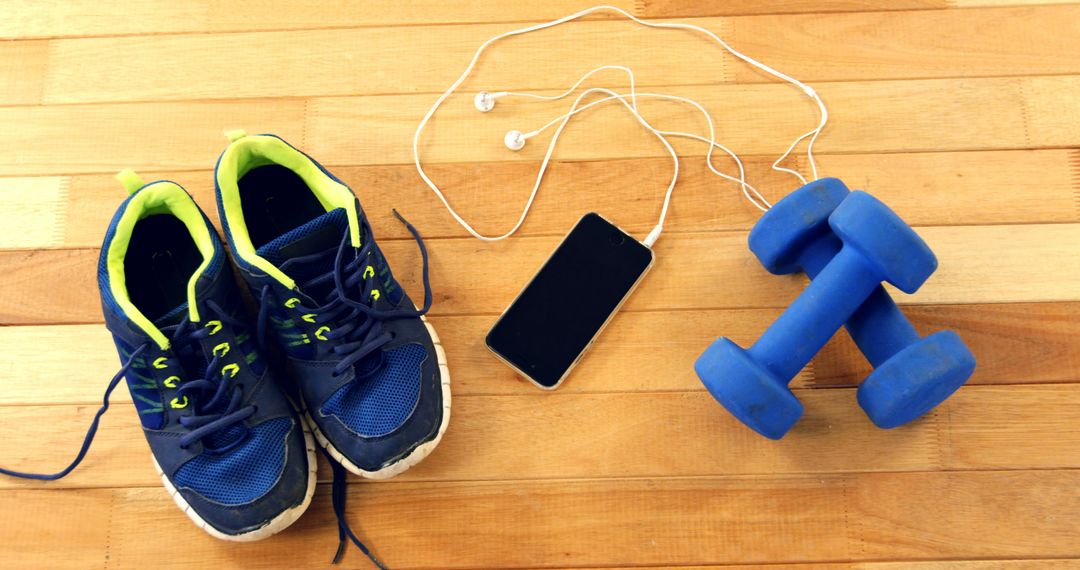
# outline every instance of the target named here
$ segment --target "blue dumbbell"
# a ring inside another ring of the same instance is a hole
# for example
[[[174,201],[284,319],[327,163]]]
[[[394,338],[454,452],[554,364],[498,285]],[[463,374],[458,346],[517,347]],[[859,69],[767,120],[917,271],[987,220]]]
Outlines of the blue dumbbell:
[[[914,231],[882,203],[864,192],[855,192],[848,195],[829,217],[830,226],[844,245],[806,288],[750,348],[745,350],[726,338],[720,337],[695,362],[695,371],[712,395],[737,418],[760,434],[773,439],[781,438],[803,414],[803,407],[788,387],[790,381],[828,341],[884,280],[907,293],[915,292],[936,268],[936,257]]]
[[[849,334],[875,369],[859,387],[856,398],[871,420],[881,428],[894,428],[918,418],[945,400],[969,379],[975,368],[975,357],[954,331],[941,331],[922,339],[883,287],[878,286],[846,323]],[[750,233],[748,245],[769,272],[780,275],[803,271],[813,280],[843,246],[828,226],[828,218],[849,194],[847,187],[838,179],[826,178],[808,184],[788,195],[763,216]]]

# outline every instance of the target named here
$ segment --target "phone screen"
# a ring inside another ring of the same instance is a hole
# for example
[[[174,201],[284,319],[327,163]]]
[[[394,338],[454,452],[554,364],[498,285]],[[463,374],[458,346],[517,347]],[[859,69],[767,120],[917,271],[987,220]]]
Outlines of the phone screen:
[[[512,366],[542,387],[553,388],[561,381],[603,326],[651,265],[653,257],[651,250],[597,214],[589,213],[580,220],[489,332],[486,341],[489,348]]]

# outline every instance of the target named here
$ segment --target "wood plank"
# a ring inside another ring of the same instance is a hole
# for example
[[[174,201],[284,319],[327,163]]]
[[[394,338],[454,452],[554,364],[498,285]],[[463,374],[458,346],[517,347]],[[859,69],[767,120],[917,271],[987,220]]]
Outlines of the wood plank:
[[[947,8],[949,0],[898,0],[885,3],[872,0],[703,0],[692,2],[678,0],[642,0],[642,17],[661,18],[681,18],[738,14],[750,14],[827,13],[888,10],[929,10]]]
[[[477,45],[509,29],[505,24],[438,27],[395,27],[50,40],[43,98],[47,103],[382,94],[395,93],[440,93],[454,80]],[[909,78],[1080,74],[1080,48],[1069,40],[1080,32],[1080,6],[1044,6],[960,11],[944,10],[867,13],[791,15],[694,20],[748,54],[806,82]],[[463,89],[517,90],[566,89],[586,70],[616,61],[636,71],[641,86],[713,83],[755,83],[775,81],[748,65],[741,64],[700,35],[676,31],[659,32],[621,21],[587,21],[524,36],[497,45]],[[155,81],[137,82],[116,81],[134,68]],[[709,54],[689,66],[663,65],[695,53]],[[623,74],[611,72],[596,84],[626,86]],[[274,53],[274,74],[264,73],[266,53]],[[1042,30],[1036,39],[1030,36],[1032,28]],[[357,67],[357,58],[363,59],[363,73]]]
[[[809,562],[843,559],[855,561],[954,558],[1077,557],[1075,531],[1080,504],[1073,490],[1080,482],[1077,471],[1031,471],[1027,472],[891,473],[848,475],[531,482],[366,484],[350,486],[351,520],[381,559],[395,568],[437,567],[477,567],[596,566],[629,559],[644,565]],[[272,568],[286,558],[302,568],[323,565],[337,544],[327,490],[321,488],[310,511],[292,528],[272,540],[245,544],[220,542],[196,531],[160,488],[78,491],[90,507],[78,518],[66,516],[56,522],[54,531],[62,535],[90,525],[97,533],[79,533],[87,547],[72,549],[58,564],[77,568],[101,564],[106,543],[110,566],[131,567],[161,551],[153,537],[185,536],[185,566]],[[73,492],[22,490],[0,494],[0,513],[15,543],[36,544],[32,528],[17,524],[26,518],[26,504],[36,504],[35,516],[60,519],[61,500]],[[9,551],[8,560],[15,566],[33,566],[41,554],[22,547]],[[347,555],[349,563],[362,564],[355,550]],[[602,517],[603,533],[594,530]]]
[[[940,266],[935,276],[913,297],[893,292],[901,304],[957,304],[1080,300],[1080,263],[1072,245],[1080,241],[1080,224],[1053,224],[1049,225],[924,227],[918,231],[938,256]],[[744,232],[678,233],[663,237],[656,245],[657,259],[654,268],[625,306],[627,311],[689,309],[784,307],[803,290],[802,275],[778,276],[769,275],[746,248]],[[434,300],[432,315],[499,314],[557,244],[561,236],[514,238],[491,244],[462,239],[428,239]],[[101,321],[96,283],[97,249],[60,250],[0,251],[0,271],[8,275],[8,305],[0,309],[0,324],[82,323]],[[422,290],[420,264],[415,244],[404,240],[385,240],[381,245],[404,288],[419,295]],[[468,271],[462,271],[461,260],[468,259]]]
[[[1070,429],[1074,411],[1080,403],[1080,385],[966,387],[926,417],[900,429],[882,430],[872,426],[855,403],[853,390],[796,390],[807,414],[779,444],[761,437],[740,424],[704,391],[682,393],[544,394],[455,397],[452,425],[436,453],[394,481],[454,481],[622,478],[956,470],[1080,468],[1080,433]],[[0,431],[0,455],[6,468],[53,472],[70,462],[96,409],[96,405],[5,406]],[[57,483],[0,478],[0,488],[82,488],[155,486],[159,483],[134,410],[124,394],[116,396],[117,403],[100,430],[91,453],[77,471]],[[320,462],[320,480],[329,480],[329,466]],[[530,445],[520,445],[522,437],[529,437]]]
[[[305,103],[301,100],[281,100],[258,105],[236,100],[174,103],[145,103],[116,105],[44,106],[25,108],[14,107],[0,108],[0,124],[5,133],[0,146],[5,155],[0,170],[9,173],[37,174],[53,172],[102,172],[111,174],[124,168],[146,169],[194,166],[205,168],[213,165],[223,146],[222,129],[243,124],[254,132],[277,132],[299,145],[303,145]]]
[[[24,567],[73,568],[103,567],[108,558],[111,524],[111,514],[119,497],[115,491],[42,491],[34,490],[15,493],[0,493],[0,510],[5,514],[0,519],[0,536],[4,536],[5,564],[12,568]],[[160,490],[162,502],[168,499],[165,492]],[[60,548],[44,547],[50,545],[64,545]],[[174,525],[179,521],[168,521]]]
[[[413,0],[408,3],[378,0],[365,3],[364,9],[357,9],[354,4],[337,0],[315,0],[299,4],[286,0],[256,0],[240,3],[215,0],[195,0],[164,6],[153,0],[135,0],[124,3],[123,9],[103,9],[97,4],[64,4],[60,11],[56,3],[31,0],[10,0],[10,17],[0,22],[0,39],[35,37],[95,36],[220,32],[291,29],[320,29],[365,26],[394,26],[554,19],[581,9],[580,3],[569,0],[550,0],[543,2],[485,4],[460,0]],[[630,11],[635,10],[635,1],[616,0],[609,3]]]
[[[619,314],[579,365],[560,393],[699,391],[704,390],[692,370],[693,361],[721,333],[747,346],[779,315],[779,309],[751,309],[660,312],[628,312]],[[946,329],[958,331],[976,355],[979,365],[969,384],[1073,383],[1080,381],[1080,348],[1075,341],[1080,332],[1080,303],[1047,303],[911,306],[904,311],[923,333]],[[9,348],[0,355],[0,405],[94,404],[99,401],[104,382],[121,366],[108,333],[101,324],[83,325],[0,327],[0,345]],[[453,377],[455,395],[534,395],[535,387],[519,380],[510,369],[498,363],[481,342],[495,316],[432,317],[445,347]],[[796,379],[792,386],[814,388],[856,386],[871,370],[845,333],[838,334]],[[662,374],[640,372],[656,368],[659,353],[667,364]]]
[[[93,102],[418,93],[438,94],[456,79],[477,47],[487,39],[514,28],[504,24],[355,28],[349,29],[50,40],[49,63],[43,98],[46,103],[80,103]],[[566,89],[588,70],[615,62],[641,72],[641,85],[702,83],[703,76],[718,82],[731,81],[733,60],[714,48],[715,57],[703,58],[693,66],[661,66],[657,63],[710,49],[709,40],[695,34],[652,30],[623,21],[586,21],[508,40],[493,48],[464,90],[503,90]],[[594,84],[629,85],[625,74],[612,71],[595,80]],[[116,82],[132,68],[155,80],[144,82]],[[727,22],[720,19],[703,22],[721,36],[728,35]],[[267,53],[273,53],[274,74],[266,74]]]
[[[999,9],[914,11],[837,14],[816,14],[732,18],[730,41],[734,46],[803,81],[1060,74],[1073,65],[1080,65],[1080,46],[1070,40],[1080,34],[1080,5],[1014,7]],[[736,82],[761,82],[769,79],[749,66],[731,66]],[[1041,31],[1035,38],[1031,31],[1037,29]],[[1063,64],[1064,59],[1071,59],[1073,64]],[[1048,59],[1045,53],[1056,53]]]
[[[1080,179],[1076,175],[1080,152],[1064,150],[830,155],[821,158],[823,171],[846,180],[851,187],[867,189],[901,213],[912,226],[1080,222]],[[554,163],[520,235],[562,234],[583,212],[619,210],[620,226],[633,233],[647,233],[656,223],[656,207],[662,199],[671,161],[657,158]],[[0,187],[14,190],[0,197],[0,212],[16,212],[1,219],[12,221],[0,226],[0,248],[59,247],[93,247],[99,245],[123,193],[112,174],[88,174],[53,177],[0,178]],[[379,222],[392,207],[401,210],[425,237],[467,237],[467,233],[444,211],[409,165],[336,167],[333,173],[356,190],[382,239],[410,237],[403,224]],[[432,165],[429,174],[443,186],[456,208],[484,233],[501,233],[520,214],[521,202],[508,198],[526,193],[538,167],[536,163],[500,162],[457,165]],[[682,174],[665,232],[750,229],[759,213],[741,198],[734,184],[720,183],[707,170],[703,160],[690,159],[681,166]],[[139,172],[146,180],[169,179],[182,183],[217,225],[212,171]],[[746,163],[749,177],[766,197],[775,201],[798,184],[790,176],[772,171],[767,157],[750,157]],[[509,199],[491,199],[497,192]]]
[[[0,91],[0,100],[5,104],[35,104],[41,100],[44,80],[46,75],[49,50],[48,41],[21,41],[19,42],[0,42],[0,83],[3,87]]]
[[[821,153],[906,152],[1058,147],[1080,144],[1080,121],[1066,120],[1080,113],[1080,106],[1070,94],[1080,92],[1080,76],[1040,78],[947,79],[829,83],[813,85],[828,104],[832,118],[817,150]],[[411,142],[416,118],[428,109],[430,99],[413,105],[402,96],[318,98],[309,107],[308,139],[312,141],[311,151],[328,163],[411,162]],[[670,86],[655,90],[697,99],[703,106],[740,119],[717,123],[717,138],[740,153],[778,156],[793,139],[816,124],[816,113],[810,101],[782,85],[714,85],[695,87]],[[538,137],[517,154],[506,150],[501,141],[509,129],[535,129],[563,111],[544,104],[515,105],[511,112],[479,116],[463,95],[449,101],[422,142],[421,154],[428,163],[486,160],[539,160],[546,150],[547,136]],[[591,110],[584,121],[566,130],[556,155],[563,160],[597,160],[613,157],[665,156],[664,148],[621,108],[609,107]],[[638,104],[650,121],[665,128],[703,132],[701,119],[672,104],[644,100]],[[704,153],[704,144],[675,141],[677,146],[695,154]]]
[[[71,180],[67,177],[26,177],[0,180],[0,210],[2,217],[0,228],[0,246],[12,248],[33,248],[58,247],[66,245],[64,236],[67,227],[78,227],[87,222],[100,222],[96,219],[88,220],[79,215],[73,216],[69,224],[69,185]],[[109,217],[100,231],[108,225]]]
[[[0,142],[0,176],[96,172],[111,173],[125,167],[147,170],[207,169],[222,147],[219,129],[244,126],[251,132],[275,131],[328,165],[411,164],[411,140],[417,121],[433,100],[430,95],[398,95],[245,101],[101,104],[0,109],[0,127],[7,135]],[[833,120],[818,149],[820,154],[1046,148],[1080,145],[1080,121],[1067,120],[1080,112],[1080,75],[1039,78],[948,79],[829,83],[815,85],[832,108]],[[663,91],[696,98],[705,106],[742,119],[717,124],[717,138],[745,155],[778,156],[793,138],[815,124],[815,113],[808,100],[785,85],[662,87]],[[507,150],[501,143],[506,130],[536,128],[563,110],[559,104],[515,104],[509,113],[478,114],[472,106],[470,93],[453,98],[438,116],[421,147],[426,162],[539,161],[544,151],[543,136],[516,154]],[[563,160],[592,160],[662,156],[666,152],[620,109],[606,107],[587,114],[591,130],[577,123],[561,139],[557,157]],[[642,100],[642,110],[653,122],[668,128],[702,132],[701,120],[680,107]],[[705,145],[675,142],[700,157]],[[107,132],[139,133],[125,137],[102,137]],[[169,135],[161,136],[146,127],[152,124]]]
[[[301,6],[286,0],[258,0],[240,3],[211,0],[193,0],[179,4],[163,6],[152,0],[136,0],[125,2],[123,10],[107,10],[95,4],[65,3],[61,12],[57,3],[28,0],[9,0],[9,17],[0,22],[0,39],[100,36],[306,29],[330,29],[348,27],[421,25],[454,23],[511,22],[546,20],[562,17],[582,8],[582,4],[568,0],[507,4],[487,4],[463,1],[415,0],[407,4],[382,0],[368,3],[369,9],[357,10],[349,3],[338,0],[314,0]],[[933,9],[952,7],[1004,6],[1067,3],[1071,0],[896,0],[886,3],[864,0],[708,0],[697,2],[682,2],[678,0],[619,0],[611,3],[644,18],[674,18],[754,14]],[[593,18],[609,18],[605,14]]]
[[[923,334],[941,330],[953,330],[959,333],[979,361],[970,383],[1071,382],[1080,379],[1080,348],[1075,341],[1080,333],[1080,303],[1024,303],[1016,304],[933,306],[913,306],[905,308],[905,313]],[[814,360],[806,384],[815,387],[858,385],[869,373],[872,368],[845,333],[836,336]]]

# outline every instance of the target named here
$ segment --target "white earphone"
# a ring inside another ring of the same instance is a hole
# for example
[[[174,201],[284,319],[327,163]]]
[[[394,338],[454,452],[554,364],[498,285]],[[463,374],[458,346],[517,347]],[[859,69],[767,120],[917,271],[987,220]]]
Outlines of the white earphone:
[[[508,132],[503,142],[512,150],[520,150],[524,145],[524,141],[538,135],[556,124],[595,106],[617,99],[630,99],[631,113],[638,113],[637,99],[641,97],[661,99],[689,104],[701,112],[709,128],[709,138],[685,132],[656,130],[646,120],[643,124],[656,135],[662,137],[672,136],[695,139],[709,144],[710,148],[705,157],[708,168],[716,175],[740,185],[746,198],[756,207],[764,212],[772,205],[745,180],[745,170],[738,155],[728,148],[715,140],[715,131],[712,117],[705,108],[694,100],[678,96],[652,93],[636,93],[634,73],[627,67],[609,65],[596,68],[587,73],[568,90],[558,95],[544,96],[527,93],[512,93],[502,92],[501,96],[511,95],[550,100],[562,99],[570,94],[587,79],[600,71],[611,69],[620,70],[626,73],[630,79],[631,91],[629,95],[618,94],[607,90],[590,90],[590,92],[602,91],[611,94],[607,97],[579,106],[580,98],[572,110],[550,121],[538,129],[525,133],[515,130]],[[723,173],[716,169],[712,160],[712,150],[718,147],[734,160],[739,169],[738,179]],[[774,162],[774,169],[789,172],[799,178],[803,185],[807,182],[797,172],[779,167]],[[547,164],[541,166],[538,177],[542,177]],[[550,144],[553,145],[557,139],[553,139]]]
[[[508,132],[504,138],[504,145],[513,150],[521,150],[528,139],[560,121],[541,166],[531,194],[516,224],[507,232],[498,236],[486,236],[479,233],[455,212],[442,192],[423,169],[419,154],[419,142],[425,127],[442,103],[453,94],[474,69],[481,55],[494,41],[556,26],[599,11],[613,11],[640,25],[653,28],[689,30],[704,34],[717,42],[733,56],[772,76],[797,87],[817,104],[820,117],[817,127],[796,138],[782,155],[772,164],[774,169],[790,173],[805,181],[798,172],[778,166],[800,142],[808,138],[807,155],[813,177],[818,178],[817,169],[812,152],[813,146],[827,122],[828,114],[824,103],[813,89],[799,81],[737,51],[711,31],[691,24],[645,21],[621,9],[611,6],[597,6],[552,21],[510,31],[488,39],[478,48],[464,71],[433,104],[419,123],[413,137],[414,163],[420,176],[447,208],[451,215],[470,235],[485,241],[496,241],[511,236],[521,226],[534,200],[554,149],[555,143],[571,117],[584,110],[602,102],[617,101],[623,104],[639,122],[657,137],[671,154],[675,164],[675,172],[665,197],[659,222],[644,241],[650,247],[660,235],[678,174],[678,157],[665,136],[686,137],[710,143],[707,159],[710,170],[719,176],[740,184],[744,194],[754,205],[763,210],[770,206],[746,181],[744,169],[736,154],[717,142],[711,117],[703,107],[690,99],[663,94],[637,94],[634,88],[632,71],[622,66],[604,66],[590,71],[565,93],[555,96],[505,92],[479,92],[474,98],[474,107],[481,112],[491,112],[498,98],[514,95],[546,100],[560,99],[575,91],[577,87],[591,75],[603,69],[623,69],[631,76],[631,95],[623,95],[607,89],[597,88],[588,89],[578,96],[569,112],[549,123],[540,129],[526,133],[516,130]],[[694,134],[658,130],[639,114],[636,100],[638,96],[662,98],[681,101],[697,107],[707,118],[711,135],[709,139]],[[711,157],[714,148],[720,148],[735,160],[741,171],[738,179],[720,172],[714,167]],[[581,100],[587,95],[598,92],[608,94],[607,98],[580,107]]]

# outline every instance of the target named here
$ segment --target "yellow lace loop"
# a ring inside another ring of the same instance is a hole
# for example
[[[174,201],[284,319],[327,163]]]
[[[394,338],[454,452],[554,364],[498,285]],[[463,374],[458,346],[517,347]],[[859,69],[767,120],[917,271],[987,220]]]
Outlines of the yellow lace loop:
[[[170,402],[170,406],[175,409],[182,409],[188,406],[188,399],[186,395],[182,396],[182,400],[179,398],[173,398]]]
[[[369,265],[365,267],[363,274],[363,278],[369,278],[374,277],[375,273],[375,272],[374,268],[370,265]]]
[[[320,340],[326,341],[327,339],[323,334],[331,331],[330,327],[326,326],[322,326],[317,329],[314,334],[315,337]]]
[[[177,376],[173,375],[165,379],[163,382],[164,385],[169,388],[176,388],[177,383],[181,379]]]
[[[298,298],[292,297],[294,298],[290,298],[284,302],[284,306],[288,308],[294,308],[298,303],[299,305],[300,301]]]
[[[380,296],[380,291],[377,289],[373,289],[371,292],[371,297],[375,300],[379,300]]]
[[[230,352],[230,346],[228,342],[224,342],[215,346],[212,350],[212,353],[216,356],[223,357]]]
[[[167,364],[164,362],[168,359],[164,355],[154,360],[153,364],[154,368],[159,369],[163,369],[167,368]]]
[[[306,315],[302,315],[301,319],[309,323],[315,323],[316,314],[304,314]]]
[[[222,376],[227,374],[230,378],[234,377],[238,374],[239,370],[239,365],[235,363],[231,363],[222,367]]]
[[[210,336],[213,335],[220,331],[223,326],[221,320],[212,320],[207,322],[204,326],[204,328],[211,328]]]

